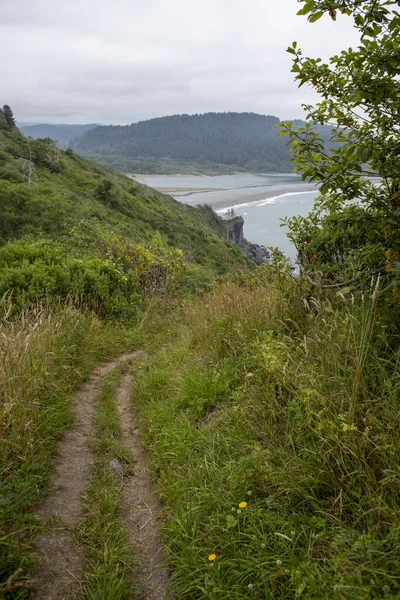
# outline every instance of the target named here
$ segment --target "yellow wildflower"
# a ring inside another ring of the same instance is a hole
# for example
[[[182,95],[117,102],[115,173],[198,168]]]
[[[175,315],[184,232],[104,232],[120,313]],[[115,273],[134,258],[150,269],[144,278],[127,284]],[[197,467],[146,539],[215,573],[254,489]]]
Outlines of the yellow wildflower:
[[[239,508],[243,509],[247,507],[248,503],[244,501],[238,504]]]
[[[208,556],[208,560],[210,561],[214,561],[216,558],[216,554],[211,554]]]

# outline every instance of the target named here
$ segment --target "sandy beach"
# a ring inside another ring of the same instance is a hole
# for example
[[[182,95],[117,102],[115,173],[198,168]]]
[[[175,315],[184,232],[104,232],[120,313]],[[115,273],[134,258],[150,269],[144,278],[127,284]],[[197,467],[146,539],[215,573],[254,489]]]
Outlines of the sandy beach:
[[[285,194],[301,192],[315,191],[316,187],[314,184],[304,183],[294,183],[290,185],[286,184],[255,187],[246,187],[233,189],[229,189],[197,192],[193,193],[189,192],[188,193],[170,194],[175,198],[180,201],[193,206],[208,204],[215,210],[220,210],[261,201]]]

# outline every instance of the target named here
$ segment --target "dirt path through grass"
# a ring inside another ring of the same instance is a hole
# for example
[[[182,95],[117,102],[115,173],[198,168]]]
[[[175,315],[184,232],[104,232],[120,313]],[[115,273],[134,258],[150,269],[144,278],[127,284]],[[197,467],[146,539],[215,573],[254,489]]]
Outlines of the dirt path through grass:
[[[124,362],[137,357],[137,353],[122,355],[117,359],[102,366],[95,370],[90,379],[74,396],[72,405],[73,421],[73,429],[67,431],[59,446],[56,469],[50,485],[50,493],[39,508],[38,515],[46,524],[45,530],[36,538],[36,549],[40,557],[36,566],[36,600],[73,600],[79,596],[81,588],[80,582],[83,563],[83,552],[77,541],[74,529],[80,519],[82,510],[82,496],[87,487],[94,468],[94,459],[90,444],[93,433],[93,419],[96,409],[96,401],[104,376]],[[125,393],[129,401],[129,391],[127,387]]]
[[[116,397],[122,435],[126,446],[130,452],[134,463],[134,472],[124,481],[123,504],[123,513],[128,529],[130,542],[136,547],[138,559],[137,575],[138,589],[135,598],[139,600],[162,600],[167,598],[168,570],[163,560],[160,533],[161,524],[160,520],[161,506],[153,492],[145,455],[139,439],[139,431],[135,426],[135,420],[130,398],[132,376],[125,374],[122,379]]]

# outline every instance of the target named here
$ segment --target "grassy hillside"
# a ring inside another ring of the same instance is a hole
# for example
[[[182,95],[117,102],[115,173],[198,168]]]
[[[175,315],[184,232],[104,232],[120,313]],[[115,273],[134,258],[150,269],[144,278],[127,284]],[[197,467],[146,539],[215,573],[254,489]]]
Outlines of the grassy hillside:
[[[398,330],[379,301],[379,282],[374,281],[375,294],[340,294],[300,289],[293,279],[274,276],[269,268],[261,267],[258,276],[217,286],[210,294],[188,305],[181,314],[157,322],[167,341],[146,356],[135,370],[135,406],[139,412],[165,512],[164,538],[180,600],[242,600],[246,599],[281,600],[351,600],[394,599],[400,597],[400,510],[398,454],[400,447],[400,394]]]
[[[185,260],[212,267],[216,273],[223,273],[236,262],[246,264],[239,252],[224,239],[225,231],[222,222],[211,209],[189,207],[113,171],[80,157],[71,150],[64,152],[60,150],[49,140],[27,140],[15,129],[0,131],[0,238],[2,242],[28,235],[42,234],[53,239],[68,235],[72,227],[79,227],[86,232],[94,226],[107,229],[137,243],[148,243],[157,233],[168,247],[181,248]]]
[[[189,207],[119,174],[80,157],[71,150],[63,152],[52,141],[26,139],[15,126],[11,111],[6,115],[0,110],[0,363],[0,465],[2,476],[0,486],[0,596],[5,591],[2,582],[19,569],[24,569],[22,590],[17,582],[13,596],[23,596],[32,562],[34,537],[41,525],[34,513],[38,500],[45,495],[57,441],[71,421],[70,402],[72,393],[98,362],[141,344],[149,313],[157,305],[161,311],[168,311],[169,304],[179,302],[186,293],[208,288],[217,277],[234,269],[248,269],[251,265],[240,251],[228,242],[224,225],[211,209]]]

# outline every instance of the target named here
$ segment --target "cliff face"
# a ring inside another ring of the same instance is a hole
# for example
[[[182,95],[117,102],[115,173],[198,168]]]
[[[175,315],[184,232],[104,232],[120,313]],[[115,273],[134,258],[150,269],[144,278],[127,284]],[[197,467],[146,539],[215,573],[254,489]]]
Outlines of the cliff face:
[[[241,217],[235,217],[227,222],[227,236],[230,241],[238,246],[242,248],[242,247],[246,242],[243,233],[244,219]]]
[[[227,221],[226,228],[227,226],[227,236],[230,241],[238,246],[247,257],[258,265],[260,265],[270,260],[270,253],[265,246],[248,242],[245,238],[243,233],[244,219],[239,216]]]

